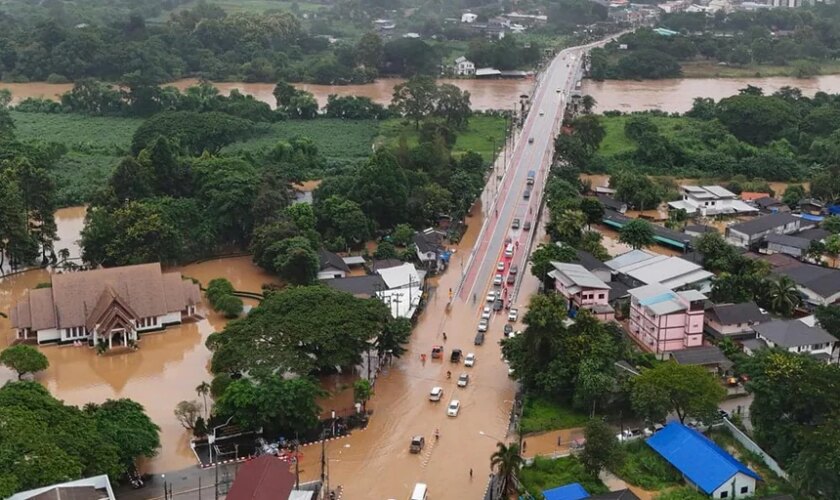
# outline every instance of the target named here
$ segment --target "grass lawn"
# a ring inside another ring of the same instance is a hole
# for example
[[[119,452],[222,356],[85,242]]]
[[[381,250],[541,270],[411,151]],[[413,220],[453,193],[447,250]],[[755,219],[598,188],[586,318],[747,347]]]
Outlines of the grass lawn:
[[[624,454],[624,461],[620,468],[614,472],[619,477],[628,483],[638,486],[646,490],[656,491],[681,484],[681,474],[648,446],[642,439],[632,441],[623,446]]]
[[[751,452],[742,446],[732,435],[726,428],[717,428],[709,431],[708,436],[722,448],[734,456],[760,475],[764,481],[757,483],[757,489],[756,493],[761,496],[770,494],[781,493],[796,493],[793,487],[786,481],[777,475],[767,467],[762,458],[758,454]]]
[[[587,415],[577,412],[566,406],[542,398],[532,397],[527,397],[520,426],[520,433],[525,434],[550,430],[581,427],[587,424],[588,419]]]
[[[273,148],[279,140],[285,140],[297,137],[308,137],[316,144],[320,153],[329,160],[336,162],[342,162],[365,159],[371,154],[371,146],[378,132],[380,123],[374,120],[348,120],[320,118],[312,120],[294,120],[279,122],[271,125],[272,131],[246,141],[229,145],[222,152],[256,152]]]
[[[532,465],[522,468],[519,473],[519,478],[523,486],[535,499],[543,499],[542,491],[571,483],[579,483],[588,493],[593,494],[605,493],[610,490],[595,476],[588,474],[579,460],[573,456],[559,458],[554,460],[537,457]]]
[[[689,78],[742,78],[784,76],[796,76],[797,69],[795,65],[778,66],[772,65],[725,66],[721,66],[713,62],[698,61],[681,63],[683,76]],[[820,74],[840,74],[840,62],[820,62]]]
[[[504,140],[505,130],[505,118],[485,115],[476,115],[471,118],[466,130],[456,131],[457,139],[452,152],[457,155],[470,151],[480,152],[485,161],[490,162],[493,158],[494,139],[497,150],[501,148]],[[399,145],[400,137],[404,136],[409,146],[417,145],[418,133],[412,122],[401,119],[390,119],[383,122],[380,130],[381,140],[390,145],[395,146]]]
[[[633,142],[625,135],[624,130],[625,125],[630,117],[629,115],[624,115],[620,116],[602,116],[601,119],[606,131],[606,135],[599,148],[599,152],[606,156],[613,156],[622,153],[632,151],[636,148]],[[670,117],[646,115],[650,117],[664,135],[668,136],[689,125],[691,119],[682,117]]]

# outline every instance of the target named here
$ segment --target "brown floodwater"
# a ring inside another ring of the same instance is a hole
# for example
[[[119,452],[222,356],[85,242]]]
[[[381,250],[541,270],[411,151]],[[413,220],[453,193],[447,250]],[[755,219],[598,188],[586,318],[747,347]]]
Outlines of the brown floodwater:
[[[161,332],[142,336],[138,351],[98,356],[91,348],[53,345],[40,347],[50,362],[50,368],[36,375],[36,380],[45,385],[55,397],[69,404],[80,405],[90,402],[100,403],[109,398],[130,398],[142,404],[151,418],[161,429],[161,448],[158,456],[143,465],[148,472],[160,472],[187,467],[197,463],[189,445],[189,435],[174,418],[173,409],[180,400],[199,399],[194,387],[211,378],[207,368],[211,353],[203,345],[208,335],[223,328],[227,321],[204,305],[200,309],[201,319],[168,328]],[[197,279],[203,284],[216,277],[226,277],[240,290],[260,292],[264,283],[277,283],[276,279],[254,265],[248,255],[207,261],[176,268],[184,274]],[[48,270],[35,269],[0,279],[0,311],[7,313],[11,304],[39,283],[49,281]],[[84,206],[58,210],[56,217],[61,241],[56,248],[71,248],[71,256],[78,256],[78,247],[68,244],[79,239],[85,211]],[[0,315],[0,349],[8,345],[15,339],[8,320]],[[0,367],[0,384],[15,377],[11,371]],[[255,306],[257,301],[245,299],[246,305]],[[325,382],[327,388],[336,392],[336,388]],[[347,398],[345,390],[341,395]]]
[[[825,75],[807,79],[799,79],[787,77],[737,78],[693,78],[635,81],[584,81],[583,91],[596,99],[598,111],[619,110],[624,112],[657,109],[670,112],[684,112],[690,109],[694,97],[710,97],[716,100],[736,94],[748,84],[763,88],[767,94],[786,86],[799,87],[807,96],[819,91],[834,93],[840,92],[840,75]],[[439,83],[451,83],[470,92],[474,109],[511,109],[520,93],[530,94],[533,86],[533,79],[509,80],[440,79]],[[313,93],[322,106],[330,94],[365,96],[385,105],[390,102],[394,86],[405,80],[396,78],[382,78],[370,84],[339,86],[300,84],[295,86]],[[72,88],[72,84],[51,84],[43,82],[25,83],[0,83],[0,88],[8,88],[12,93],[13,105],[28,97],[39,97],[53,99]],[[274,106],[275,100],[272,94],[274,83],[217,82],[216,86],[224,95],[235,89]],[[169,84],[182,90],[197,83],[197,79],[182,79]]]
[[[532,92],[533,79],[500,80],[439,79],[438,83],[450,83],[470,92],[473,109],[479,110],[492,109],[511,109],[517,102],[519,94]],[[394,87],[406,80],[397,78],[382,78],[371,84],[338,86],[307,84],[295,84],[296,87],[313,93],[321,106],[325,105],[330,94],[342,96],[350,95],[367,97],[382,104],[390,104]],[[29,97],[53,99],[57,100],[60,95],[72,89],[72,84],[51,84],[43,82],[29,83],[0,83],[0,88],[8,88],[12,93],[12,104],[16,104]],[[224,96],[235,89],[245,94],[254,96],[259,100],[265,102],[274,107],[276,102],[272,92],[275,85],[271,83],[216,82],[216,86]],[[167,84],[183,90],[198,83],[196,78],[178,80]]]
[[[610,175],[602,174],[581,174],[579,178],[583,181],[589,181],[593,189],[596,187],[609,187]],[[796,182],[792,183],[782,182],[766,182],[774,192],[776,197],[781,197],[789,184],[802,185],[806,191],[810,189],[810,182]],[[726,181],[716,181],[712,179],[684,178],[673,178],[675,185],[703,185],[705,184],[725,182]]]
[[[690,78],[636,81],[628,80],[609,80],[601,82],[586,80],[583,84],[583,92],[592,96],[597,101],[596,112],[615,110],[626,112],[656,109],[668,112],[684,112],[690,110],[694,97],[706,97],[718,100],[738,93],[739,89],[751,85],[763,88],[766,95],[787,86],[800,88],[804,94],[810,96],[819,91],[830,93],[840,92],[840,75],[825,75],[807,79],[786,77],[738,78]]]
[[[86,213],[86,207],[82,206],[61,208],[55,212],[55,218],[57,226],[57,232],[59,239],[55,244],[56,254],[61,249],[65,249],[69,250],[69,259],[78,259],[81,257],[80,238],[80,234],[84,226],[84,220]]]

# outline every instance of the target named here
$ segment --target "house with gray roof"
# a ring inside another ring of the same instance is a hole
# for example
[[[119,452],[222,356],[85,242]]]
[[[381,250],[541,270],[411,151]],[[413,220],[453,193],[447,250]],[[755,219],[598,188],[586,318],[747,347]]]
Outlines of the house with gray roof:
[[[779,276],[787,276],[795,282],[799,290],[803,295],[806,308],[812,309],[821,305],[829,305],[840,301],[840,270],[811,264],[797,262],[787,266],[774,268],[773,273]]]
[[[432,228],[428,228],[420,232],[415,233],[413,239],[417,255],[420,262],[428,269],[436,269],[445,250],[443,243],[445,238],[445,233]]]
[[[318,252],[320,266],[317,278],[320,280],[327,280],[339,278],[345,278],[350,271],[348,264],[339,256],[322,248]]]
[[[555,290],[566,298],[570,315],[574,316],[575,312],[581,309],[586,309],[602,321],[609,321],[614,319],[614,310],[609,304],[609,294],[610,286],[604,282],[580,264],[556,262],[552,260],[551,264],[554,269],[548,273],[555,281]]]
[[[703,346],[691,347],[669,352],[670,359],[681,365],[701,366],[713,373],[717,375],[722,375],[733,367],[733,362],[729,360],[717,346],[711,345],[701,345]]]
[[[769,254],[780,253],[792,256],[798,258],[803,258],[806,254],[811,245],[811,240],[796,235],[776,234],[769,234],[766,238],[766,247],[765,251]]]
[[[13,494],[6,500],[116,500],[116,495],[106,474],[81,479],[42,487]]]
[[[753,302],[746,302],[735,304],[717,304],[708,309],[705,318],[705,332],[719,340],[726,338],[740,339],[755,337],[754,325],[771,321],[770,315],[763,311]]]
[[[752,354],[759,349],[777,347],[795,353],[808,354],[829,363],[837,363],[837,356],[835,352],[837,345],[837,339],[818,325],[810,325],[798,319],[793,320],[779,320],[755,325],[756,339],[742,342],[746,354]]]
[[[769,215],[763,216],[747,221],[731,225],[726,228],[725,235],[727,241],[731,244],[744,248],[755,247],[762,243],[769,234],[791,234],[806,228],[814,227],[814,222],[806,221],[787,213],[776,213]]]
[[[617,273],[617,280],[625,282],[630,288],[650,284],[660,284],[670,289],[675,290],[690,288],[700,289],[705,291],[709,289],[713,274],[697,264],[679,257],[656,254],[645,250],[632,250],[603,263]]]
[[[619,213],[623,214],[627,211],[628,207],[626,203],[619,200],[607,194],[598,193],[596,196],[598,200],[605,208],[613,210]]]
[[[788,205],[775,198],[768,196],[756,199],[751,202],[753,204],[763,213],[767,214],[785,212],[790,212],[790,209]]]
[[[685,185],[681,188],[681,199],[667,203],[673,209],[684,210],[690,215],[698,214],[704,216],[710,216],[720,214],[728,214],[757,213],[758,209],[740,200],[736,194],[720,186],[714,185],[701,186],[691,185]]]

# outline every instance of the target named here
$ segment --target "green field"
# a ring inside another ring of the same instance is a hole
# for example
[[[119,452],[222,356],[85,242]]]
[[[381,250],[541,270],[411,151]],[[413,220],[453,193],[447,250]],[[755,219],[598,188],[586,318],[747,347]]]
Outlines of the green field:
[[[290,139],[296,137],[308,137],[316,144],[320,153],[329,160],[333,162],[345,162],[363,159],[369,156],[371,152],[371,145],[378,133],[379,127],[379,122],[372,120],[347,120],[320,118],[313,120],[295,120],[276,123],[271,126],[271,132],[240,143],[233,144],[225,148],[222,152],[256,152],[273,148],[278,141]]]
[[[476,115],[470,119],[469,124],[466,130],[456,131],[457,139],[452,153],[461,154],[471,150],[480,153],[485,160],[489,162],[494,157],[493,152],[494,144],[498,151],[503,144],[505,132],[505,118],[501,117],[482,115]],[[401,137],[405,137],[408,145],[413,146],[417,144],[418,138],[418,133],[413,123],[402,119],[391,119],[385,121],[380,128],[381,137],[376,142],[394,146],[398,146]]]
[[[601,119],[606,131],[606,135],[600,146],[599,152],[606,156],[613,156],[621,153],[633,151],[636,147],[631,140],[625,135],[624,130],[625,124],[631,116],[627,115],[620,116],[602,116]],[[651,119],[659,128],[662,133],[667,136],[676,133],[680,130],[685,128],[690,122],[689,118],[648,115]]]
[[[588,422],[588,417],[584,414],[575,411],[564,405],[540,398],[530,397],[526,399],[520,426],[520,431],[523,435],[529,433],[560,429],[583,427]]]

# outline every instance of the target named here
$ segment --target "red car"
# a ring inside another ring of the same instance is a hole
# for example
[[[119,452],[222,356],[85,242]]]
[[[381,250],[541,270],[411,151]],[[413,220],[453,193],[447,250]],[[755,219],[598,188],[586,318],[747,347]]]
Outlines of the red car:
[[[443,349],[443,347],[439,345],[434,345],[431,351],[431,355],[433,359],[442,357]]]

